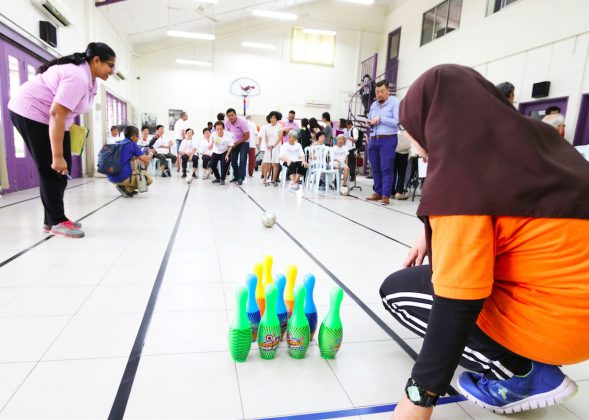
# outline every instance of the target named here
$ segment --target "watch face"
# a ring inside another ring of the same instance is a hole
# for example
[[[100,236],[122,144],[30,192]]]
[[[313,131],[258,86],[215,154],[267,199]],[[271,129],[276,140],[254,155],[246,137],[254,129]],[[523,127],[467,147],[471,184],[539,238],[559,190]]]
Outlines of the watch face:
[[[416,386],[411,386],[407,388],[407,394],[410,400],[414,402],[417,402],[421,400],[421,396],[419,390],[420,389]]]

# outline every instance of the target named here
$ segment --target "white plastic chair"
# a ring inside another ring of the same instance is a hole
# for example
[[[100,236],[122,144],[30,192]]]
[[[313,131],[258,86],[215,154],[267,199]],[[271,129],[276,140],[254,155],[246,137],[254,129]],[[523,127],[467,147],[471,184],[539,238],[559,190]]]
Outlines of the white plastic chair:
[[[321,176],[325,174],[325,179],[326,191],[327,191],[331,182],[331,177],[336,176],[337,193],[339,194],[341,180],[339,174],[339,170],[333,168],[332,148],[324,145],[315,145],[307,148],[306,153],[308,157],[309,168],[308,169],[308,178],[306,184],[306,189],[311,189],[312,184],[315,192],[319,192],[319,187]]]

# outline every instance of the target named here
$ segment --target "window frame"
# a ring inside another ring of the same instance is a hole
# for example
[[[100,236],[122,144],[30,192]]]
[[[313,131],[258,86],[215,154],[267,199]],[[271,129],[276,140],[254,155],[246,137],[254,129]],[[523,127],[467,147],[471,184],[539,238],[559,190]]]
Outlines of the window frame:
[[[422,18],[421,32],[420,43],[420,47],[430,43],[460,28],[461,12],[462,12],[463,0],[444,0],[432,8],[429,9],[423,13]],[[460,12],[456,27],[449,30],[449,25],[451,12],[453,3],[456,3],[460,1]],[[437,24],[438,14],[438,10],[444,8],[442,7],[447,6],[445,20],[445,24],[443,28],[444,32],[438,36],[435,31]],[[433,20],[431,24],[431,37],[428,41],[424,39],[424,29],[426,22],[426,16],[433,12]]]
[[[108,91],[106,91],[106,119],[107,133],[109,133],[112,126],[117,126],[128,125],[128,116],[127,101],[120,98]]]
[[[487,11],[486,16],[489,16],[499,12],[505,8],[510,6],[518,2],[519,2],[519,0],[515,0],[511,1],[508,5],[506,2],[511,0],[487,0]]]
[[[337,34],[331,35],[322,35],[304,34],[303,27],[292,26],[291,29],[290,56],[290,62],[293,63],[298,64],[317,65],[327,67],[335,67],[336,59],[336,40]],[[308,37],[316,36],[314,37],[328,37],[332,38],[332,59],[331,63],[326,63],[318,62],[310,60],[300,60],[293,57],[295,40],[296,34],[299,31]]]

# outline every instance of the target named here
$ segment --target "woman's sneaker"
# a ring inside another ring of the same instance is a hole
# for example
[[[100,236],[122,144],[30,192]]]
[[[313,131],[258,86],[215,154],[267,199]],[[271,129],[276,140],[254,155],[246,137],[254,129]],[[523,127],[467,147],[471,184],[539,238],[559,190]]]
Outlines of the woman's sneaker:
[[[80,228],[76,222],[66,221],[53,226],[50,231],[51,235],[61,236],[69,238],[81,238],[85,236],[84,232]]]
[[[50,233],[52,228],[52,226],[47,224],[44,224],[42,230],[46,233]],[[82,224],[78,222],[68,221],[72,224],[77,228],[81,230]]]
[[[555,405],[573,396],[577,391],[577,385],[557,367],[536,362],[532,362],[532,369],[526,376],[515,376],[506,380],[493,380],[485,378],[481,374],[470,372],[465,372],[460,375],[458,382],[458,387],[461,394],[471,401],[485,409],[496,413],[507,414]]]

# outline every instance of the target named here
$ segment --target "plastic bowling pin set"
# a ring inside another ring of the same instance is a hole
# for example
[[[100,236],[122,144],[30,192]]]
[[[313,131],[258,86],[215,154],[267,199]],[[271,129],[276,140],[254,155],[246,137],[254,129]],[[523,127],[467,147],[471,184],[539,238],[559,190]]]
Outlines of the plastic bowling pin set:
[[[297,269],[294,265],[287,267],[286,275],[279,274],[272,276],[273,256],[265,256],[262,263],[254,264],[253,273],[246,275],[245,285],[236,289],[236,314],[230,325],[228,339],[231,356],[235,362],[243,362],[247,359],[253,341],[257,343],[261,359],[274,359],[279,346],[286,334],[286,343],[289,355],[295,359],[303,359],[316,332],[318,318],[313,296],[316,278],[311,274],[304,275],[303,284],[296,285]],[[343,289],[336,287],[331,291],[329,311],[319,327],[318,342],[321,356],[326,359],[334,359],[341,346],[343,330],[340,314],[340,308],[343,297]]]

